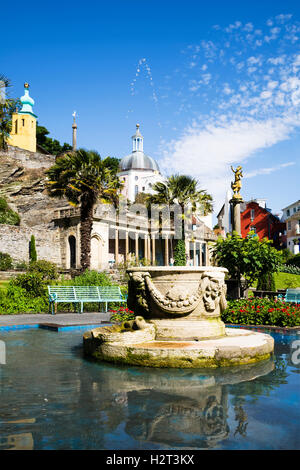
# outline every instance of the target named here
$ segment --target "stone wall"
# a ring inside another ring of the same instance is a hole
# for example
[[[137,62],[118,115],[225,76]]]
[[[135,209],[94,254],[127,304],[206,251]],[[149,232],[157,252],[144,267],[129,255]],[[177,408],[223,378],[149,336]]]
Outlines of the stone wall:
[[[62,267],[60,236],[60,230],[53,222],[55,210],[66,205],[66,201],[61,201],[50,198],[47,193],[45,185],[46,178],[45,171],[55,163],[55,156],[28,151],[10,146],[7,152],[0,151],[0,196],[4,196],[12,209],[19,214],[21,219],[20,226],[0,225],[0,251],[10,254],[15,261],[29,261],[29,243],[31,236],[35,236],[38,259],[49,260]]]
[[[0,224],[0,252],[9,253],[14,260],[19,261],[29,261],[29,244],[31,236],[35,236],[37,255],[38,259],[42,259],[54,262],[59,266],[61,265],[60,246],[59,229],[45,230],[43,231],[26,227],[22,227]]]

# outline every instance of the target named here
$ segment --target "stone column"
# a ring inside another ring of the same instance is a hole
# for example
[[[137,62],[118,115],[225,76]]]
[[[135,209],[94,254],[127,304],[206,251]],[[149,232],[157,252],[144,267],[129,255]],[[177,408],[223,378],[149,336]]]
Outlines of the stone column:
[[[153,235],[152,238],[152,264],[155,265],[155,235]]]
[[[202,244],[200,241],[199,246],[199,254],[200,252],[199,259],[199,266],[202,266]]]
[[[129,252],[129,243],[128,232],[126,229],[125,236],[125,258],[126,262],[128,260]]]
[[[74,122],[72,125],[72,150],[75,151],[76,151],[77,147],[77,124]]]
[[[169,240],[167,235],[166,234],[165,243],[165,247],[164,258],[164,262],[165,266],[169,266]]]
[[[193,265],[196,266],[196,243],[194,240],[193,245]]]
[[[135,253],[136,261],[140,260],[139,259],[139,233],[136,232],[135,237]]]
[[[148,242],[147,238],[148,238],[146,234],[145,233],[144,240],[144,257],[147,261],[148,257]]]
[[[206,262],[206,266],[210,266],[209,252],[208,245],[206,242],[205,247],[205,254]]]
[[[118,247],[119,241],[119,236],[118,229],[115,229],[115,264],[118,264],[119,258],[119,251]]]
[[[232,210],[232,231],[233,231],[237,232],[241,237],[241,225],[240,208],[240,204],[244,201],[240,198],[234,198],[234,197],[228,202],[230,202]]]
[[[151,264],[151,240],[149,235],[147,238],[147,243],[148,249],[147,251],[148,255],[148,259]]]

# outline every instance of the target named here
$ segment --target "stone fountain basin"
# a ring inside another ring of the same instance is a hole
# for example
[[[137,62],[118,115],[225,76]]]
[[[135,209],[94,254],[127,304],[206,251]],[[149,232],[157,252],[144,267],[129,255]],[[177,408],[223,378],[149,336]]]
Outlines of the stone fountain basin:
[[[249,364],[270,358],[274,348],[274,340],[270,335],[234,328],[226,328],[224,337],[197,341],[163,341],[152,339],[147,336],[138,343],[129,343],[128,338],[121,341],[103,341],[104,328],[98,328],[84,334],[84,353],[97,359],[115,363],[136,365],[150,367],[200,368],[204,367],[213,368]]]

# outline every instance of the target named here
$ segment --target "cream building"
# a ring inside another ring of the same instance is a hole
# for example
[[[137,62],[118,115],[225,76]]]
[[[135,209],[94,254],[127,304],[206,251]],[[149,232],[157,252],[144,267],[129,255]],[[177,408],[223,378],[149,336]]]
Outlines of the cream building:
[[[282,220],[286,222],[287,247],[293,254],[299,254],[300,236],[300,200],[299,200],[281,210],[283,211]]]

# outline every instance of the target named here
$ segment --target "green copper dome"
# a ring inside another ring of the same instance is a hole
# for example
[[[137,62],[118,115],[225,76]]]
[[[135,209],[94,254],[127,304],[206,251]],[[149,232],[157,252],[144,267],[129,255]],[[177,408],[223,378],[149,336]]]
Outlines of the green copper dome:
[[[30,84],[26,83],[24,85],[24,94],[20,99],[22,106],[21,111],[20,109],[19,114],[29,114],[35,117],[37,117],[33,112],[33,110],[34,100],[30,97],[29,92],[29,85]]]

